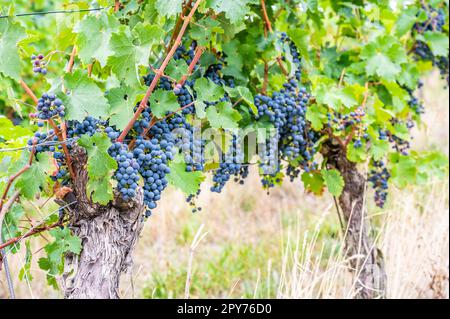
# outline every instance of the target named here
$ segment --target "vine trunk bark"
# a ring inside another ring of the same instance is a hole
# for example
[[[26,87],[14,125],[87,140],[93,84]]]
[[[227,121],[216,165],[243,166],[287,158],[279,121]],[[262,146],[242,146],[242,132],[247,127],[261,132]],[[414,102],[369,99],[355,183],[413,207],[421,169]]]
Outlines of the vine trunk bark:
[[[344,189],[339,199],[339,205],[341,209],[345,223],[344,227],[345,237],[346,254],[351,267],[355,274],[356,280],[355,286],[356,290],[356,298],[361,299],[365,299],[384,298],[386,289],[386,276],[382,254],[369,234],[370,224],[364,204],[365,200],[366,180],[364,176],[359,173],[356,164],[348,160],[345,149],[335,140],[330,140],[323,146],[323,154],[327,158],[329,166],[338,170],[344,178],[345,184]]]
[[[91,202],[86,193],[87,172],[84,168],[86,164],[86,154],[81,148],[77,148],[72,151],[74,169],[77,173],[77,178],[72,187],[73,192],[66,195],[64,202],[71,202],[70,197],[77,201],[68,211],[70,228],[82,241],[82,250],[80,255],[68,254],[65,258],[65,265],[63,279],[63,286],[66,299],[116,299],[120,297],[118,289],[121,274],[127,271],[132,264],[132,254],[143,227],[143,215],[144,209],[142,191],[140,191],[133,202],[123,202],[117,195],[113,202],[105,207]]]

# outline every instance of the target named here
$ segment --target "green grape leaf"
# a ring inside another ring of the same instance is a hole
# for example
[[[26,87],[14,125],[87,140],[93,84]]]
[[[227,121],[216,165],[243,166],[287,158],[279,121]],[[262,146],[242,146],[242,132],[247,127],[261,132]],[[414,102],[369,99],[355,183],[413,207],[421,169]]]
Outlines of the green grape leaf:
[[[19,23],[9,19],[0,19],[0,73],[4,75],[12,78],[16,80],[20,80],[20,73],[21,69],[20,64],[20,57],[18,49],[18,43],[26,37],[26,31]]]
[[[164,118],[168,112],[173,112],[177,111],[180,107],[176,96],[173,91],[168,91],[161,89],[157,89],[159,90],[154,91],[149,99],[151,107],[152,113],[155,116],[159,119]]]
[[[327,119],[325,115],[323,113],[324,109],[325,111],[327,110],[323,107],[317,105],[317,104],[312,105],[312,106],[307,108],[306,115],[306,119],[310,122],[313,129],[317,131],[319,131],[323,128],[323,124]]]
[[[82,121],[87,115],[89,115],[95,118],[107,118],[109,114],[108,113],[109,107],[108,102],[102,91],[90,77],[89,79],[87,72],[81,70],[77,70],[74,72],[65,74],[64,79],[64,87],[69,90],[71,94],[63,95],[59,95],[64,102],[66,109],[66,119]]]
[[[316,195],[322,195],[324,190],[324,186],[325,186],[323,177],[320,173],[314,172],[306,172],[302,174],[301,178],[304,184],[306,190],[311,192]]]
[[[161,43],[165,32],[157,26],[153,26],[139,22],[131,32],[126,26],[121,26],[117,32],[112,34],[110,41],[110,47],[114,54],[108,58],[108,65],[110,65],[113,73],[116,75],[119,80],[124,80],[126,84],[132,86],[140,83],[139,70],[139,66],[146,66],[148,65],[152,47],[157,44]]]
[[[25,259],[25,261],[22,268],[20,269],[18,277],[22,282],[25,277],[27,281],[32,281],[33,277],[31,271],[31,263],[33,254],[31,248],[31,241],[27,240],[25,244],[26,248]]]
[[[233,129],[238,127],[238,123],[242,118],[239,112],[232,107],[231,103],[227,102],[221,102],[221,103],[209,107],[206,111],[206,116],[210,123],[213,128]]]
[[[238,92],[243,101],[249,106],[255,115],[258,115],[258,110],[254,103],[254,99],[253,95],[249,89],[246,87],[241,86],[237,87],[237,89]]]
[[[335,169],[331,169],[333,170],[323,170],[322,173],[325,183],[329,191],[333,196],[338,197],[340,196],[343,190],[345,183],[343,178],[340,173]]]
[[[205,112],[206,104],[203,102],[215,102],[224,96],[225,92],[223,88],[210,80],[206,78],[202,78],[197,80],[194,86],[194,89],[197,93],[197,101],[195,105],[196,109],[197,116],[202,119],[204,118],[206,114]]]
[[[123,86],[116,88],[110,89],[107,93],[106,97],[108,100],[110,107],[109,111],[110,117],[109,124],[114,125],[120,130],[124,129],[134,114],[134,108],[140,97],[145,90],[144,88],[140,87],[135,87]]]
[[[91,137],[84,135],[78,140],[78,144],[86,149],[88,156],[87,168],[89,180],[87,186],[87,195],[92,197],[93,202],[99,203],[106,206],[113,198],[113,186],[111,181],[114,172],[117,168],[117,162],[108,154],[108,150],[112,143],[106,134],[97,132]]]
[[[398,36],[402,36],[412,29],[417,20],[417,8],[407,8],[409,9],[403,11],[401,15],[399,16],[397,21],[396,24],[396,33]]]
[[[112,33],[116,32],[120,24],[114,16],[103,13],[97,16],[91,15],[85,16],[77,25],[74,30],[78,35],[76,41],[77,49],[77,53],[83,63],[88,64],[93,62],[93,60],[97,60],[103,68],[106,65],[108,57],[113,53],[109,47],[109,43]]]
[[[417,163],[413,158],[399,155],[400,157],[397,163],[393,164],[391,173],[392,177],[392,181],[398,186],[402,188],[406,187],[409,184],[415,183],[418,171]]]
[[[46,245],[44,248],[47,257],[43,257],[38,260],[39,267],[47,272],[47,278],[48,284],[52,286],[56,289],[58,289],[58,284],[55,276],[61,275],[64,269],[64,255],[67,253],[80,254],[82,247],[81,239],[71,234],[69,227],[64,227],[63,229],[57,228],[50,230],[50,236],[54,237],[54,241]]]
[[[180,155],[179,155],[169,164],[170,172],[167,176],[167,180],[168,180],[170,184],[183,191],[186,195],[191,195],[195,194],[199,190],[201,183],[205,180],[205,176],[200,172],[186,172],[186,165]]]
[[[256,0],[232,0],[234,1],[226,0],[207,0],[207,6],[212,8],[218,13],[224,12],[226,16],[230,19],[231,23],[236,23],[241,21],[250,10],[248,5],[252,3],[256,3]]]
[[[47,153],[38,153],[37,156],[37,161],[34,161],[28,170],[19,177],[16,184],[16,187],[21,190],[21,194],[27,198],[32,199],[47,183],[47,178],[50,174],[51,170],[55,169],[51,156]],[[28,154],[25,155],[28,157]]]
[[[183,0],[157,0],[156,4],[156,8],[159,14],[163,16],[170,17],[177,15],[182,11]]]
[[[351,161],[357,163],[363,162],[366,160],[367,156],[367,155],[366,151],[364,147],[360,147],[358,148],[354,147],[354,143],[349,143],[348,147],[347,148],[347,158]]]
[[[188,74],[189,67],[185,60],[184,59],[180,59],[178,60],[172,59],[168,65],[165,71],[166,75],[173,79],[181,79],[183,76]]]
[[[190,35],[192,39],[197,41],[198,45],[202,46],[206,46],[210,43],[213,38],[213,34],[223,34],[224,30],[220,26],[220,22],[211,18],[212,17],[208,17],[200,21],[196,24],[191,27]]]
[[[427,43],[435,56],[448,56],[449,52],[449,40],[448,35],[444,34],[444,33],[428,31],[424,33],[424,37]]]
[[[373,139],[371,144],[370,153],[372,157],[375,161],[379,161],[385,157],[389,151],[389,147],[390,145],[388,141]]]

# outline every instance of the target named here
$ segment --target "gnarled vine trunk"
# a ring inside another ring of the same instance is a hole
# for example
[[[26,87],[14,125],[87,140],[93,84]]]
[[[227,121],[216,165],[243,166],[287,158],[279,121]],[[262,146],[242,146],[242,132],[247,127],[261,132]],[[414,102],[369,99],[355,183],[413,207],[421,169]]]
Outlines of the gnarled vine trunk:
[[[386,278],[382,255],[371,238],[369,232],[370,225],[364,203],[366,185],[366,181],[363,175],[358,172],[356,164],[348,160],[345,149],[335,140],[329,140],[323,146],[323,154],[327,159],[327,163],[330,167],[338,170],[344,178],[345,184],[344,190],[339,198],[339,203],[345,222],[345,236],[346,254],[349,259],[350,265],[355,273],[356,279],[356,298],[364,299],[385,298]]]
[[[86,162],[86,155],[83,149],[77,147],[73,152],[73,166],[77,174],[77,179],[72,187],[73,191],[72,197],[76,198],[76,203],[68,211],[70,220],[69,224],[71,229],[82,241],[82,250],[80,255],[68,254],[65,259],[65,267],[63,279],[65,298],[76,299],[104,299],[119,298],[118,290],[120,277],[132,264],[131,256],[143,226],[143,215],[144,211],[142,189],[132,202],[124,202],[118,197],[106,207],[91,202],[86,194],[87,172],[85,168]]]

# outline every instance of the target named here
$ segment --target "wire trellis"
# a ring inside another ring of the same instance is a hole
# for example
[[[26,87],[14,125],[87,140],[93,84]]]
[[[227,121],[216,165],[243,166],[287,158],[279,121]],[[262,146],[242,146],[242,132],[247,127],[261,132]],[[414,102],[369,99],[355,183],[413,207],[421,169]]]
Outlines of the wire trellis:
[[[21,13],[10,15],[2,15],[1,14],[0,19],[7,18],[17,17],[36,16],[54,14],[65,14],[78,13],[95,11],[99,11],[111,8],[112,6],[109,7],[103,7],[87,9],[71,10],[57,10],[47,11],[33,12]]]

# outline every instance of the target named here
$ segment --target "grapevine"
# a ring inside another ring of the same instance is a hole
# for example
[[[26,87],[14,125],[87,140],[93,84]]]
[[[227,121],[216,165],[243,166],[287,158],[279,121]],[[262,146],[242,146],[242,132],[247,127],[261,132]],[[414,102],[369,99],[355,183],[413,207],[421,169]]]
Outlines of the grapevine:
[[[144,221],[157,212],[170,186],[180,189],[194,214],[205,210],[196,203],[204,190],[222,194],[227,187],[246,187],[246,181],[254,170],[268,194],[287,180],[301,185],[299,191],[320,196],[327,192],[332,195],[339,214],[343,212],[350,234],[360,233],[369,267],[349,258],[352,267],[361,273],[361,281],[371,277],[364,272],[375,264],[369,236],[364,233],[367,227],[364,205],[375,205],[381,209],[389,205],[389,190],[429,178],[437,171],[445,171],[441,153],[424,154],[413,149],[413,128],[421,126],[425,109],[420,92],[427,89],[422,78],[435,68],[448,86],[448,5],[446,1],[375,4],[316,1],[305,3],[301,1],[228,1],[176,0],[165,6],[164,1],[115,2],[109,7],[65,11],[51,10],[36,13],[0,16],[0,52],[6,57],[0,61],[0,92],[0,109],[7,117],[0,117],[5,128],[0,127],[1,163],[6,169],[0,176],[0,212],[16,190],[15,203],[36,198],[54,199],[59,206],[57,223],[54,218],[18,236],[7,238],[0,245],[1,250],[44,231],[66,226],[70,235],[87,236],[86,225],[100,219],[118,215],[119,219],[100,222],[114,227],[124,222],[129,235],[121,247],[133,248]],[[52,21],[33,20],[22,22],[27,16],[78,13],[77,21],[60,28]],[[43,264],[53,287],[64,266],[49,258]],[[42,36],[41,42],[24,28],[44,28],[46,22],[55,34]],[[89,238],[81,238],[79,248],[60,248],[61,255],[71,256],[84,253],[81,243],[89,246]],[[379,287],[369,287],[373,281],[357,283],[362,293],[373,297]],[[371,203],[364,201],[366,185],[370,186]],[[382,14],[376,22],[374,11],[391,12],[388,19]],[[52,52],[46,56],[33,52]],[[55,52],[50,71],[48,65]]]

